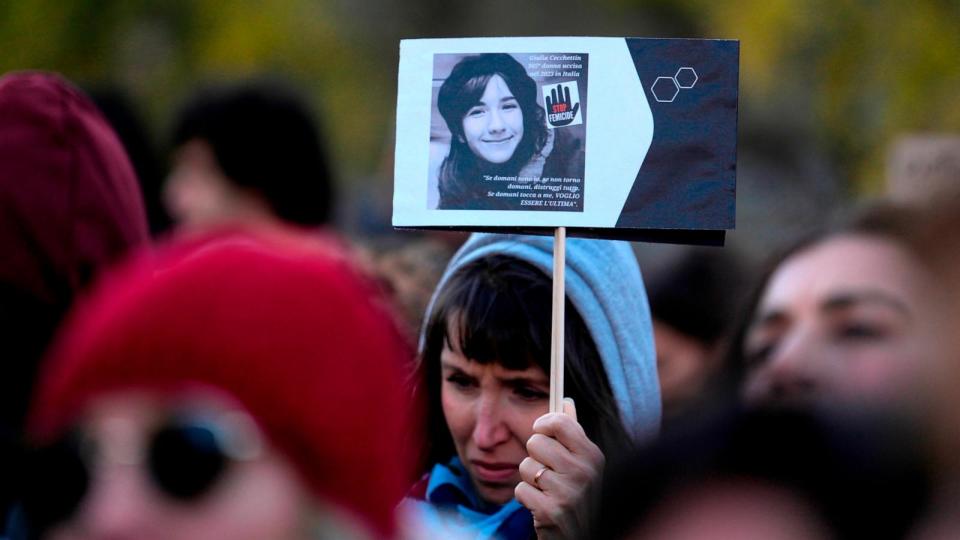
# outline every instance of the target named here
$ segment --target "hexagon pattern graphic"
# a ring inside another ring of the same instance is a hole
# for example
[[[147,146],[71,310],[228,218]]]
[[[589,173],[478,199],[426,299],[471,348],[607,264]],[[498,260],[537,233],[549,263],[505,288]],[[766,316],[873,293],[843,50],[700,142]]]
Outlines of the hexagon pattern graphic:
[[[693,67],[684,66],[679,68],[675,75],[671,77],[665,76],[658,77],[650,88],[657,102],[666,103],[670,103],[675,100],[681,89],[687,90],[693,88],[698,80],[698,76]]]
[[[691,67],[680,67],[674,77],[680,89],[692,89],[698,80],[698,76],[695,70]]]
[[[657,78],[651,87],[651,91],[658,102],[665,103],[673,102],[679,92],[679,87],[675,78],[662,76]]]

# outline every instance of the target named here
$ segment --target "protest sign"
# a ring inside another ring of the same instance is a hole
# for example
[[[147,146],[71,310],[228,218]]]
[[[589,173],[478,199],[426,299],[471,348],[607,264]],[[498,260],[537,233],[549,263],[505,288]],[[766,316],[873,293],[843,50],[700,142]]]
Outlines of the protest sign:
[[[439,228],[551,233],[557,227],[566,227],[570,234],[613,238],[710,243],[722,243],[724,231],[734,227],[739,43],[731,40],[554,37],[546,38],[409,39],[401,41],[397,117],[393,225],[399,228]]]
[[[436,228],[555,234],[550,389],[550,412],[562,411],[565,234],[627,239],[722,244],[725,231],[734,227],[739,42],[726,40],[553,37],[535,38],[418,39],[401,41],[397,113],[393,226],[400,228]]]
[[[907,203],[926,203],[945,193],[955,185],[956,179],[960,177],[960,136],[943,133],[906,134],[895,140],[888,154],[886,180],[886,195],[893,199]]]

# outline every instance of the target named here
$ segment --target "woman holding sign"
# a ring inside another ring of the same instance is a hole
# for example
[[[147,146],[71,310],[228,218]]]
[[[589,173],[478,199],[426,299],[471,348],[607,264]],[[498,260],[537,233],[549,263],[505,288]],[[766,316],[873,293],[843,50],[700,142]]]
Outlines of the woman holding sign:
[[[439,285],[426,317],[417,382],[428,406],[428,438],[425,450],[427,473],[411,492],[412,503],[440,531],[471,537],[521,539],[574,534],[583,523],[587,492],[601,475],[606,458],[655,433],[661,412],[650,317],[639,268],[627,243],[573,239],[567,243],[566,396],[565,413],[548,414],[551,290],[552,238],[481,234],[473,236],[453,259]]]
[[[545,177],[583,176],[583,154],[580,141],[547,128],[546,113],[538,101],[537,84],[513,56],[501,53],[488,53],[464,58],[458,62],[439,89],[437,107],[451,134],[449,151],[439,168],[439,209],[519,209],[517,200],[492,198],[487,195],[489,187],[481,182],[485,176],[511,178],[521,182],[537,181]],[[558,97],[555,90],[548,99],[556,100],[569,99],[569,89],[564,99],[563,91]]]

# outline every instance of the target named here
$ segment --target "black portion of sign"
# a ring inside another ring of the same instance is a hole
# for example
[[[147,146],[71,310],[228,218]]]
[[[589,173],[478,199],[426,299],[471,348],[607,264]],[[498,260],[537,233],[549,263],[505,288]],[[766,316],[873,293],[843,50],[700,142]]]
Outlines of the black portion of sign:
[[[646,229],[732,229],[735,224],[736,156],[739,42],[721,40],[659,39],[630,38],[626,41],[653,115],[654,132],[652,142],[616,224],[617,228]]]
[[[659,243],[684,244],[707,246],[724,246],[726,231],[722,230],[645,229],[624,229],[567,227],[567,237],[576,237]],[[552,236],[556,229],[548,227],[487,227],[453,226],[449,227],[439,226],[418,226],[416,227],[394,227],[398,230],[428,230],[503,233],[507,230],[511,233],[547,236]]]

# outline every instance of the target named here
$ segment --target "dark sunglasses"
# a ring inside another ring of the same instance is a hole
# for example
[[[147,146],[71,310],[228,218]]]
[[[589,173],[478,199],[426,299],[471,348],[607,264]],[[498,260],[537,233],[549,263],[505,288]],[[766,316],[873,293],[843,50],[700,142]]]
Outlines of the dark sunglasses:
[[[31,526],[42,528],[64,521],[74,515],[87,493],[99,462],[145,467],[154,487],[169,499],[187,504],[200,499],[213,490],[232,462],[256,459],[262,453],[262,443],[259,432],[251,418],[244,413],[232,412],[218,415],[174,415],[155,427],[137,449],[101,447],[100,442],[77,430],[57,442],[31,451],[27,457],[23,499],[24,512]]]

